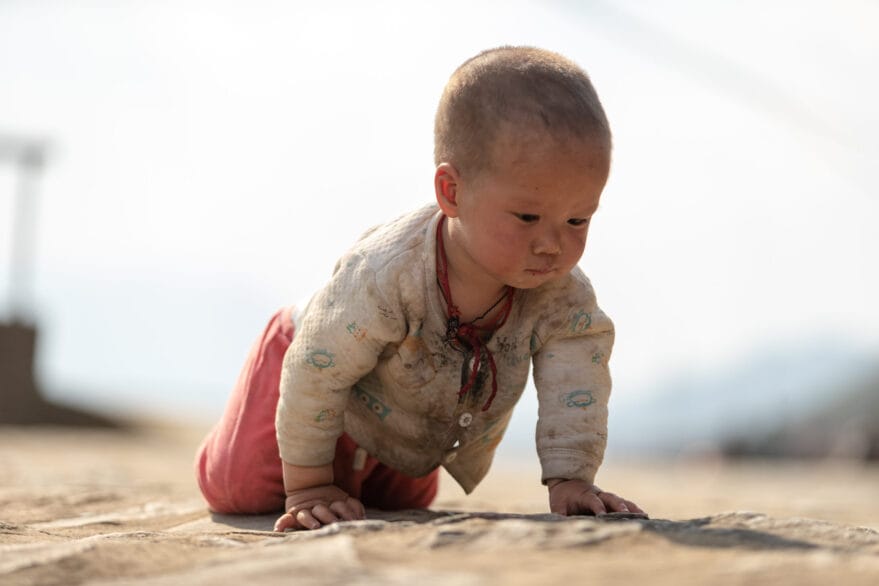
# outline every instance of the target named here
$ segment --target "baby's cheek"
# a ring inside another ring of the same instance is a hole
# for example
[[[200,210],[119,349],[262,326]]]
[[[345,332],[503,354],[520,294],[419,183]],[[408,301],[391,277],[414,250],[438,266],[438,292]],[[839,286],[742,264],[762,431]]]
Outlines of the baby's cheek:
[[[565,249],[564,256],[564,263],[569,270],[573,268],[578,262],[584,253],[585,247],[583,242],[578,241]]]
[[[585,233],[581,234],[576,233],[569,236],[567,245],[567,249],[578,257],[583,253],[587,241]]]

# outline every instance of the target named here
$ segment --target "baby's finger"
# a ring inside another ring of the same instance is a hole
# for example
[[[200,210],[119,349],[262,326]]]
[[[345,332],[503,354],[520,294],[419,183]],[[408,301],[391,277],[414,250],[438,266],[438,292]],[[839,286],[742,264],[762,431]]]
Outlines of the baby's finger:
[[[295,519],[302,528],[309,529],[317,529],[321,527],[321,523],[313,516],[311,511],[307,509],[300,509],[295,515]]]
[[[366,514],[365,508],[359,500],[352,497],[350,497],[346,500],[346,504],[353,510],[356,515],[356,519],[366,519]]]
[[[349,505],[347,501],[334,501],[329,506],[330,510],[340,518],[347,521],[355,520],[359,519],[354,509]]]
[[[296,529],[300,528],[300,527],[293,515],[289,513],[284,513],[276,522],[274,526],[274,531],[279,532],[283,532],[289,529]]]
[[[311,514],[319,521],[324,524],[329,524],[337,522],[341,519],[326,505],[322,504],[317,504],[311,510]]]
[[[625,502],[630,512],[638,513],[642,514],[646,514],[647,513],[638,506],[638,505],[631,501],[626,500]]]
[[[601,492],[598,496],[609,509],[610,511],[619,512],[631,512],[625,500],[612,493],[605,492]]]
[[[607,513],[606,507],[599,496],[592,492],[585,492],[580,498],[577,504],[579,510],[574,513],[580,512],[589,511],[596,515]]]

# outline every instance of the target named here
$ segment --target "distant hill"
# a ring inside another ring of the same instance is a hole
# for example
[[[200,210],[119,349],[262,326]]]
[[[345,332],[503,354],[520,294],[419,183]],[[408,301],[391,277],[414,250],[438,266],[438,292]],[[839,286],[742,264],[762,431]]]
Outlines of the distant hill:
[[[827,392],[835,397],[827,404],[819,405],[804,417],[762,435],[746,434],[735,435],[723,443],[721,450],[724,455],[731,457],[742,457],[843,458],[873,461],[879,461],[879,367],[852,387],[840,386]]]
[[[768,438],[788,428],[793,435],[802,421],[821,427],[832,419],[838,423],[852,412],[867,411],[875,415],[879,410],[875,405],[877,372],[879,357],[838,341],[816,335],[816,343],[808,342],[761,350],[739,360],[720,372],[689,373],[665,382],[646,399],[626,400],[624,393],[611,406],[609,454],[623,455],[652,453],[665,455],[685,453],[746,451],[767,445]]]

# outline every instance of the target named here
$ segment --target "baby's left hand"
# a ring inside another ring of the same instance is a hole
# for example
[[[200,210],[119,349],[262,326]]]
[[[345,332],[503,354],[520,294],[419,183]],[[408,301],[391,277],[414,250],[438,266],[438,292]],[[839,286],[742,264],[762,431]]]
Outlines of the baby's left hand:
[[[582,480],[570,480],[552,479],[548,483],[550,506],[551,512],[563,515],[592,514],[598,515],[610,512],[617,512],[645,514],[643,510],[634,503],[611,493],[603,491],[596,486]]]

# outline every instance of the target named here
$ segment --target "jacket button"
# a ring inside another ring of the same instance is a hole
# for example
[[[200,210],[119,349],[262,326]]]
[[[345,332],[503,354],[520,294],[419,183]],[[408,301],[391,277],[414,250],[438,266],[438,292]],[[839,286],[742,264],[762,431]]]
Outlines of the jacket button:
[[[458,420],[459,427],[465,428],[469,426],[472,422],[473,418],[472,413],[466,412],[461,414]]]
[[[445,454],[444,459],[444,463],[448,464],[452,462],[456,459],[457,455],[457,451],[450,451]]]

